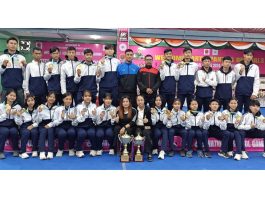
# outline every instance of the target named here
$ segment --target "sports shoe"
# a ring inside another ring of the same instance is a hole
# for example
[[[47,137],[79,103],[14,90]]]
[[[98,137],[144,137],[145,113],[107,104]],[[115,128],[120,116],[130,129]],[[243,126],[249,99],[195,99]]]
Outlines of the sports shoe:
[[[153,149],[152,154],[153,155],[158,155],[158,149]]]
[[[248,159],[249,158],[246,152],[247,151],[242,151],[242,155],[241,158],[244,159]]]
[[[5,154],[2,152],[0,152],[0,159],[5,159]]]
[[[56,154],[56,157],[62,157],[63,155],[63,150],[58,150]]]
[[[76,151],[76,156],[80,158],[84,157],[84,155],[83,151]]]
[[[241,154],[236,154],[234,158],[234,159],[238,161],[241,160]]]
[[[114,149],[110,149],[109,151],[109,155],[114,155],[115,154]]]
[[[17,151],[13,151],[13,157],[19,157],[19,152]]]
[[[39,158],[41,159],[39,160],[46,160],[47,159],[45,153],[46,152],[40,152]]]
[[[29,157],[29,156],[26,152],[19,155],[19,157],[23,159],[28,159]]]
[[[211,158],[212,157],[210,152],[205,152],[204,155],[206,158]]]
[[[102,154],[102,150],[97,150],[96,153],[97,156],[101,156]]]
[[[91,150],[90,153],[90,155],[94,157],[95,155],[96,157],[96,153],[97,154],[95,150]]]
[[[233,151],[229,151],[228,153],[227,151],[227,156],[229,157],[233,157],[234,154]]]
[[[186,153],[186,157],[191,158],[192,158],[192,155],[193,151],[191,151],[193,150],[189,151]]]
[[[47,159],[53,159],[53,152],[48,152],[47,157]]]
[[[203,150],[199,150],[197,151],[198,157],[203,158],[204,156],[203,152],[201,151]]]
[[[162,159],[163,161],[165,153],[162,149],[159,153],[158,159]]]
[[[38,157],[38,152],[37,151],[33,151],[32,153],[32,157]]]
[[[169,157],[173,157],[174,155],[174,151],[173,150],[169,152],[168,155]]]
[[[69,156],[75,156],[75,152],[74,149],[70,149],[69,152]]]
[[[229,158],[227,154],[228,153],[226,153],[222,151],[218,152],[218,154],[219,156],[227,159],[228,158]]]
[[[181,150],[180,153],[180,155],[181,157],[185,157],[186,155],[186,151],[185,150]]]

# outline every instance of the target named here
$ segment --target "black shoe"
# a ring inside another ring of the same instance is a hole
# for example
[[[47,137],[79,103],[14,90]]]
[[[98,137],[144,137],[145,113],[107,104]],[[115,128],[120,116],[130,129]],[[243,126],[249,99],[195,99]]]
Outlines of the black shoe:
[[[185,157],[186,155],[186,151],[185,150],[181,150],[180,153],[180,155],[181,157]]]
[[[173,157],[174,155],[174,151],[170,151],[168,154],[169,157]]]
[[[148,162],[152,162],[153,160],[152,155],[148,155],[147,160]]]
[[[212,157],[210,152],[204,152],[204,156],[207,158],[211,158]]]
[[[228,158],[229,158],[228,154],[222,151],[218,152],[218,154],[219,156],[227,159]]]

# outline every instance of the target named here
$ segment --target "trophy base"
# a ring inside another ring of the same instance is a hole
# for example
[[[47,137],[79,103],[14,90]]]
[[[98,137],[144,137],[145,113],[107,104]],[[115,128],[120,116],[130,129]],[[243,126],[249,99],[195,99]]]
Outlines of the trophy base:
[[[140,154],[136,155],[138,154],[135,155],[135,160],[133,161],[138,162],[143,162],[143,155],[138,155]]]
[[[120,162],[129,162],[130,161],[129,156],[130,155],[121,155],[120,158]]]

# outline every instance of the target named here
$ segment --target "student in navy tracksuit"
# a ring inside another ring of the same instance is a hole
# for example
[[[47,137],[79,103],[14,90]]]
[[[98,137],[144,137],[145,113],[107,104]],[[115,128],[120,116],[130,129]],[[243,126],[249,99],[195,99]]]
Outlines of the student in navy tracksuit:
[[[244,53],[244,57],[242,61],[238,64],[235,65],[234,69],[236,76],[237,83],[235,91],[235,95],[238,100],[238,110],[242,112],[244,105],[244,113],[248,112],[249,105],[250,99],[256,99],[258,94],[260,83],[260,74],[259,67],[255,64],[252,62],[253,56],[253,52],[250,50],[245,50]]]
[[[45,102],[45,98],[47,94],[47,86],[46,82],[44,78],[45,69],[45,65],[41,60],[42,55],[42,51],[39,47],[35,47],[34,46],[32,56],[33,54],[33,61],[27,65],[26,69],[25,82],[25,92],[27,95],[30,94],[35,96],[35,101],[37,106],[44,103]]]
[[[102,77],[100,82],[99,85],[99,105],[103,104],[103,99],[106,92],[112,94],[113,100],[113,104],[114,106],[118,106],[118,83],[117,68],[120,63],[120,61],[116,58],[114,58],[114,46],[112,45],[106,45],[105,48],[105,57],[104,57],[100,60],[98,64],[102,73]]]
[[[195,75],[198,69],[198,65],[191,59],[192,55],[192,49],[188,47],[185,47],[183,51],[184,58],[181,62],[177,64],[177,72],[178,76],[177,89],[177,95],[178,97],[181,101],[182,107],[186,98],[188,109],[191,99],[193,99],[194,97],[195,86],[194,85]],[[167,58],[167,53],[165,55]]]
[[[85,59],[81,64],[77,66],[77,71],[74,80],[78,85],[77,101],[77,105],[78,104],[82,102],[83,91],[85,90],[89,90],[92,94],[92,102],[95,103],[96,103],[97,91],[97,83],[99,83],[100,79],[100,71],[98,66],[94,64],[93,59],[92,61],[93,55],[93,51],[90,49],[85,49],[84,52]]]
[[[197,99],[199,105],[198,110],[201,111],[203,106],[203,111],[206,112],[209,110],[209,103],[211,100],[213,96],[213,88],[217,85],[216,76],[215,72],[212,70],[211,65],[211,58],[208,56],[204,56],[202,59],[202,67],[201,69],[197,71],[196,76],[195,82],[196,88],[196,101]]]
[[[222,106],[224,111],[226,108],[227,110],[228,104],[229,102],[232,97],[232,92],[235,82],[235,74],[231,67],[232,58],[229,56],[225,56],[222,60],[222,67],[216,72],[217,84],[215,95],[214,97],[220,102],[220,110]]]
[[[125,61],[122,63],[118,65],[117,72],[118,78],[119,94],[119,98],[121,98],[123,96],[127,95],[131,98],[133,107],[136,107],[137,84],[137,74],[140,67],[136,65],[132,62],[133,56],[133,52],[131,49],[127,49],[125,52]]]
[[[78,84],[74,82],[74,78],[76,73],[76,68],[80,63],[77,58],[76,55],[76,49],[73,47],[71,46],[67,48],[67,51],[66,60],[64,63],[61,68],[60,84],[61,86],[61,93],[64,94],[67,92],[69,92],[72,94],[73,98],[73,102],[76,106],[77,104],[77,98],[78,88]]]
[[[96,147],[97,155],[102,155],[102,145],[104,137],[107,141],[108,139],[109,147],[109,153],[110,155],[114,155],[114,150],[113,145],[114,135],[113,131],[115,122],[116,114],[116,107],[115,107],[111,104],[112,102],[112,97],[110,93],[106,93],[104,99],[103,98],[104,103],[101,106],[97,107],[96,122],[97,125],[96,130]]]
[[[19,135],[17,127],[18,120],[17,117],[17,112],[21,110],[21,106],[15,103],[16,99],[16,93],[13,89],[9,89],[6,93],[6,99],[4,102],[0,104],[0,159],[4,159],[5,158],[4,151],[5,143],[9,136],[12,143],[13,153],[14,158],[19,156],[18,150],[18,145]]]
[[[74,148],[76,136],[76,131],[73,125],[73,122],[76,118],[76,108],[74,107],[71,108],[72,101],[73,99],[71,93],[68,92],[62,95],[63,102],[63,105],[57,108],[56,109],[54,113],[53,125],[56,127],[55,132],[56,130],[56,135],[58,139],[58,150],[56,154],[56,157],[62,157],[64,149],[65,141],[68,140],[68,142],[69,156],[73,156],[75,155]]]
[[[145,100],[145,104],[148,104],[149,102],[149,106],[154,106],[154,104],[155,98],[157,94],[157,90],[159,89],[161,82],[160,75],[159,71],[155,68],[152,67],[152,65],[153,57],[150,55],[146,55],[145,58],[145,67],[141,68],[138,72],[137,77],[138,86],[140,90],[140,94],[144,96]]]
[[[47,85],[48,91],[52,91],[56,93],[56,100],[55,104],[57,104],[61,105],[62,103],[62,98],[60,82],[60,76],[62,64],[65,63],[61,60],[60,55],[60,49],[57,47],[52,47],[49,51],[51,56],[50,60],[45,65],[45,71],[44,78],[46,82],[47,80]]]
[[[42,160],[48,159],[52,159],[53,158],[54,146],[54,126],[53,122],[54,118],[54,113],[57,107],[55,104],[56,98],[56,93],[54,92],[48,92],[46,99],[47,102],[45,104],[41,104],[38,108],[38,115],[37,117],[39,129],[39,137],[38,148],[40,153],[39,158]],[[48,152],[47,157],[45,152],[46,148],[45,149],[46,136],[48,140]]]
[[[2,100],[3,102],[6,98],[6,93],[8,89],[14,89],[16,93],[17,97],[17,101],[20,106],[24,105],[24,98],[23,81],[25,69],[26,65],[27,65],[25,57],[18,52],[20,51],[17,51],[18,44],[18,40],[16,38],[12,37],[8,39],[7,40],[7,49],[3,51],[5,52],[0,57],[0,72],[1,76],[2,94]]]
[[[18,126],[20,126],[21,145],[20,152],[20,158],[25,159],[29,158],[29,156],[26,151],[26,147],[29,139],[31,139],[32,147],[32,157],[37,157],[38,155],[38,142],[39,134],[37,118],[38,110],[34,107],[36,107],[35,102],[35,97],[31,95],[28,95],[26,99],[25,109],[24,107],[21,112],[20,110],[17,115],[18,117],[19,123],[18,121]]]
[[[160,94],[164,99],[168,106],[169,111],[170,110],[172,109],[172,105],[175,98],[176,92],[176,84],[178,79],[177,66],[174,62],[172,58],[172,51],[171,49],[167,49],[165,50],[164,51],[165,57],[165,61],[162,61],[162,62],[159,68],[160,75],[161,81],[161,85],[159,91]]]
[[[94,157],[95,156],[97,155],[96,148],[96,131],[95,127],[96,115],[97,111],[96,110],[96,104],[92,103],[92,94],[90,91],[86,90],[84,91],[83,92],[83,102],[76,106],[77,113],[77,117],[75,121],[74,121],[77,126],[76,128],[77,132],[76,149],[76,153],[77,157],[82,157],[84,156],[83,149],[82,144],[83,146],[84,141],[87,137],[90,141],[91,145],[90,151],[90,155]]]

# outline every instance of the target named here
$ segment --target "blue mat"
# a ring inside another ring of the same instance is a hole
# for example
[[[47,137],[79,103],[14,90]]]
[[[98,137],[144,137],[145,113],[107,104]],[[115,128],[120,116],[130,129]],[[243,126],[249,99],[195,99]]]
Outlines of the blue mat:
[[[91,157],[86,154],[86,157],[80,159],[76,157],[70,157],[66,154],[61,158],[56,158],[56,157],[52,160],[46,160],[42,161],[37,158],[30,158],[25,160],[18,158],[12,157],[11,153],[6,153],[6,159],[0,161],[0,169],[3,170],[265,170],[265,158],[262,157],[262,153],[258,152],[250,152],[249,155],[250,159],[246,160],[236,161],[232,159],[225,159],[218,156],[217,153],[212,153],[213,155],[212,159],[202,158],[198,158],[195,152],[193,158],[180,157],[178,153],[173,157],[167,157],[163,160],[157,159],[157,156],[154,156],[154,162],[139,162],[119,163],[119,156],[111,156],[106,153],[101,156],[95,157]]]

